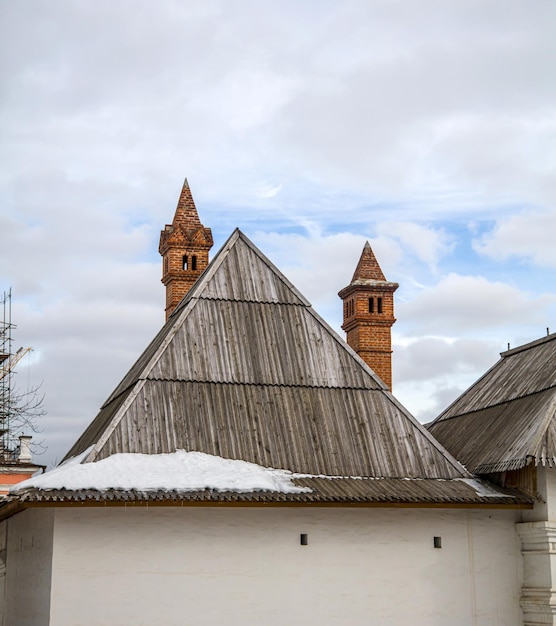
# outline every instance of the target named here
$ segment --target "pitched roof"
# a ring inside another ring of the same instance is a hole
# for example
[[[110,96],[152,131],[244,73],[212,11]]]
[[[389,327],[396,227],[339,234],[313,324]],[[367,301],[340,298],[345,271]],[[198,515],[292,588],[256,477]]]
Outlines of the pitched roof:
[[[522,468],[533,461],[537,464],[556,464],[556,332],[543,338],[514,349],[501,353],[501,359],[436,419],[428,427],[431,433],[473,473],[491,473]]]
[[[195,284],[68,453],[66,459],[87,451],[84,462],[96,462],[118,453],[165,453],[183,449],[300,473],[295,482],[306,480],[314,491],[308,494],[202,496],[182,493],[181,499],[220,499],[319,502],[399,502],[492,503],[501,497],[504,504],[514,505],[520,500],[495,493],[487,497],[465,482],[471,475],[399,404],[376,375],[314,311],[308,301],[239,230],[235,231]],[[66,497],[89,499],[86,493]],[[142,496],[116,494],[116,499]],[[42,493],[35,498],[61,497]],[[168,499],[175,496],[166,489]]]

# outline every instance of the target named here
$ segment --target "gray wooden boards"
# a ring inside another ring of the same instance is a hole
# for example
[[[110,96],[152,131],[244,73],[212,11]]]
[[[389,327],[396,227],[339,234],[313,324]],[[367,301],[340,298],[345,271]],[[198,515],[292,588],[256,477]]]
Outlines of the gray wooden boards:
[[[372,371],[314,311],[308,301],[239,230],[235,231],[161,330],[102,407],[99,414],[69,452],[67,458],[91,448],[84,462],[93,462],[121,452],[156,454],[183,448],[315,476],[349,477],[344,480],[326,480],[323,499],[349,501],[354,477],[394,479],[389,493],[377,495],[378,486],[365,488],[358,497],[396,502],[403,501],[403,490],[421,489],[421,495],[412,494],[411,501],[448,502],[463,497],[459,480],[471,476],[392,396]],[[484,503],[484,499],[466,490],[464,501]],[[415,479],[411,488],[402,488],[407,479]],[[458,479],[458,487],[450,488],[450,479]]]
[[[427,428],[473,473],[492,473],[520,469],[531,462],[553,465],[556,460],[556,332],[543,338],[501,354],[501,359],[433,422]]]

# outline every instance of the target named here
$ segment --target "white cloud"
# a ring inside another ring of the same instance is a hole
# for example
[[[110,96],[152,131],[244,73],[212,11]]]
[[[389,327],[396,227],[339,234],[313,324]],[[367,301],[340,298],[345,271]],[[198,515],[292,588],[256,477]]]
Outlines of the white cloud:
[[[338,329],[341,323],[342,307],[341,302],[337,295],[338,291],[349,284],[367,238],[363,235],[350,233],[324,234],[313,224],[306,224],[308,235],[257,232],[253,238],[256,243],[277,266],[308,299],[319,313]],[[400,254],[399,246],[395,241],[384,239],[371,239],[371,244],[386,275],[396,263]]]
[[[461,339],[451,340],[440,337],[426,336],[414,339],[404,344],[394,344],[394,356],[393,361],[396,380],[399,383],[415,382],[446,378],[456,379],[461,374],[473,374],[485,371],[494,361],[503,347],[498,345],[494,342],[475,339]]]
[[[442,334],[452,338],[462,333],[484,333],[509,325],[538,324],[540,329],[544,327],[548,318],[550,305],[555,302],[555,295],[534,295],[528,294],[515,287],[496,281],[492,282],[481,276],[464,276],[452,273],[441,279],[436,285],[425,289],[410,302],[401,302],[398,308],[399,317],[403,315],[413,332]]]
[[[269,198],[273,198],[277,196],[280,192],[282,188],[282,184],[273,185],[269,183],[262,183],[258,192],[259,197],[264,199]]]
[[[430,269],[435,271],[440,260],[447,255],[453,250],[454,246],[453,238],[442,229],[428,227],[417,223],[403,222],[381,222],[377,227],[377,232],[380,236],[393,238],[398,240],[404,251],[412,254],[419,260],[428,265]]]
[[[556,209],[551,209],[527,211],[498,220],[494,228],[473,242],[474,249],[479,253],[499,261],[513,257],[517,257],[531,262],[542,267],[556,268],[556,243],[555,239],[556,227]]]
[[[145,3],[123,2],[82,7],[63,1],[48,9],[39,3],[32,16],[17,4],[5,8],[3,43],[8,51],[3,112],[11,168],[22,172],[59,166],[85,178],[92,171],[108,180],[188,173],[202,183],[229,189],[228,180],[248,178],[261,168],[288,178],[299,177],[406,199],[427,195],[429,208],[456,186],[461,193],[486,192],[502,195],[511,186],[513,198],[554,197],[549,164],[554,162],[554,89],[549,62],[555,50],[548,7],[540,4],[534,11],[514,2],[470,3],[464,8],[456,2],[420,4],[418,11],[412,2],[323,4],[273,3],[204,2],[202,8],[166,0],[154,8]]]
[[[393,390],[396,395],[414,414],[421,422],[427,422],[433,419],[499,359],[499,353],[507,347],[492,340],[470,339],[460,339],[452,340],[440,337],[426,336],[415,338],[408,341],[397,342],[394,335],[393,370]]]

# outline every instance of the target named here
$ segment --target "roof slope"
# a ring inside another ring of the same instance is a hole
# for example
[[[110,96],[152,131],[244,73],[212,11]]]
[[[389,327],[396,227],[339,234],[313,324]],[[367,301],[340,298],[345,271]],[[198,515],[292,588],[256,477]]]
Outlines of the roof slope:
[[[261,493],[244,494],[214,493],[209,491],[181,493],[168,488],[158,492],[103,490],[103,496],[93,490],[33,490],[18,494],[21,501],[96,500],[106,498],[118,501],[168,500],[261,502],[398,503],[416,504],[427,502],[464,505],[524,505],[523,497],[504,490],[484,492],[467,482],[471,475],[399,404],[376,375],[314,311],[306,299],[239,230],[235,231],[176,309],[167,322],[102,407],[99,413],[65,458],[84,454],[84,463],[100,461],[118,453],[162,454],[184,449],[294,472],[294,482],[312,490],[301,494]]]
[[[109,398],[94,421],[66,456],[74,456],[93,446],[86,461],[93,461],[121,452],[165,453],[182,448],[312,475],[435,478],[464,477],[462,467],[387,393],[382,382],[313,310],[307,301],[240,231],[236,230],[157,336]]]
[[[473,473],[491,473],[522,468],[531,462],[551,465],[556,463],[556,332],[543,338],[520,347],[501,353],[501,359],[433,422],[428,427],[430,432]]]

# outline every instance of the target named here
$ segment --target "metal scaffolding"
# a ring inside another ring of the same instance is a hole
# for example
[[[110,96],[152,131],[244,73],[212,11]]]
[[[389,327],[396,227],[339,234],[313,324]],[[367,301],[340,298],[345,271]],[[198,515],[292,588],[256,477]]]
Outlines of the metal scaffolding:
[[[12,349],[12,331],[17,327],[12,322],[11,290],[4,291],[0,299],[0,305],[2,309],[2,317],[0,321],[0,461],[15,461],[19,450],[19,442],[13,435],[10,426],[13,399],[13,382],[14,368],[17,363],[30,349],[20,348],[15,354]]]

